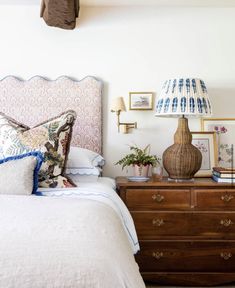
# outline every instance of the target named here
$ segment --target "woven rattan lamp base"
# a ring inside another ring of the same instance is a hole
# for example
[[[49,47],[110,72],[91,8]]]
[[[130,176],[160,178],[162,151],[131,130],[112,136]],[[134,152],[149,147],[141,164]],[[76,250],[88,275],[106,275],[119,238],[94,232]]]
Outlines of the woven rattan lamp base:
[[[196,147],[192,145],[192,136],[188,126],[188,119],[183,117],[179,118],[178,127],[176,132],[174,136],[174,144],[166,149],[163,154],[163,164],[165,169],[168,173],[171,179],[191,179],[200,168],[202,160],[202,155],[200,151]]]

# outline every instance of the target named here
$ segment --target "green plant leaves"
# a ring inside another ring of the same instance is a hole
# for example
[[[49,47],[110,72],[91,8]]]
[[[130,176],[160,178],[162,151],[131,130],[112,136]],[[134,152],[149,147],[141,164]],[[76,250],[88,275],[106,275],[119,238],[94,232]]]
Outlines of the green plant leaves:
[[[142,149],[136,146],[130,146],[130,150],[134,152],[134,153],[127,154],[127,155],[118,161],[115,165],[122,165],[122,171],[126,166],[135,165],[145,165],[143,166],[150,165],[155,166],[158,164],[160,164],[160,158],[159,158],[155,155],[150,155],[150,146],[149,144],[143,149]]]

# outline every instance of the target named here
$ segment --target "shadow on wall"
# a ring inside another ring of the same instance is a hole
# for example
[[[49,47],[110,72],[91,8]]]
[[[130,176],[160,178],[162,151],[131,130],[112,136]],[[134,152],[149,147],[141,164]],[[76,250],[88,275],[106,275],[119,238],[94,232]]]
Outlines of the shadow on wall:
[[[74,29],[78,29],[85,26],[93,26],[95,22],[96,24],[102,22],[100,20],[108,18],[110,16],[109,10],[112,8],[106,7],[105,8],[105,9],[101,7],[96,7],[92,9],[87,7],[82,6],[81,8],[80,6],[80,11],[79,16],[76,21],[76,28]],[[110,11],[113,15],[113,8],[112,11]]]
[[[235,116],[235,87],[234,89],[222,88],[211,88],[209,91],[210,98],[211,100],[213,113],[212,117],[217,118],[215,117],[224,118],[234,118]]]
[[[109,97],[108,99],[109,91],[109,84],[106,82],[102,80],[103,84],[102,91],[102,150],[103,155],[106,151],[105,150],[106,144],[105,139],[107,139],[108,135],[107,131],[108,121],[105,119],[108,119],[108,113],[111,111],[108,109],[109,105]]]
[[[141,6],[139,7],[117,6],[105,6],[97,7],[99,6],[87,7],[81,6],[80,9],[79,17],[76,22],[76,29],[84,27],[89,27],[93,26],[98,27],[104,24],[109,27],[117,24],[119,28],[121,24],[125,29],[128,24],[128,26],[133,25],[137,25],[135,24],[141,25],[141,21],[146,22],[146,16],[149,21],[158,17],[163,17],[161,11],[156,7],[152,7],[150,10],[149,7],[145,7]],[[139,17],[136,17],[136,13],[138,13]]]

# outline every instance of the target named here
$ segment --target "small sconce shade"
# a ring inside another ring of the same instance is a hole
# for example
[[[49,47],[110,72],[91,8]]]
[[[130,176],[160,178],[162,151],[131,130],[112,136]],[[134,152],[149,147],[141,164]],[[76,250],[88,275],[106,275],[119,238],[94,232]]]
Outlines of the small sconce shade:
[[[111,111],[115,112],[122,111],[126,111],[126,109],[123,97],[117,97],[112,100]]]
[[[117,97],[112,100],[111,108],[111,112],[115,112],[117,116],[117,120],[118,132],[120,132],[120,126],[121,128],[122,133],[127,134],[130,128],[131,129],[136,129],[137,127],[137,123],[135,122],[128,123],[120,122],[120,113],[124,111],[126,111],[125,103],[123,97]]]

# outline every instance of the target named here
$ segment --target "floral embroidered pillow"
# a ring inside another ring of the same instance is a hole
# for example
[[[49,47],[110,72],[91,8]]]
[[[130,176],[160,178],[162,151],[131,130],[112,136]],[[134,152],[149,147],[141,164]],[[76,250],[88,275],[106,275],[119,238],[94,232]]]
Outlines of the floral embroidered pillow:
[[[20,123],[0,112],[0,159],[4,159],[4,158],[34,151],[39,151],[43,153],[44,159],[39,174],[39,187],[59,187],[61,188],[75,186],[65,174],[65,169],[70,146],[73,125],[76,118],[76,112],[69,110],[54,118],[46,121],[32,128]]]

